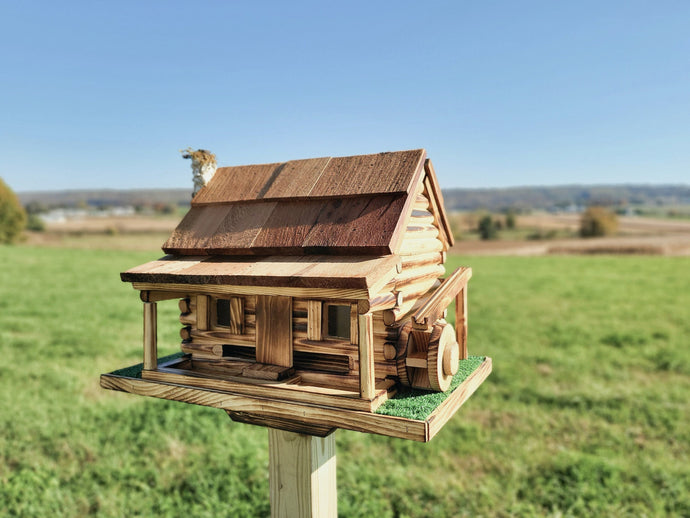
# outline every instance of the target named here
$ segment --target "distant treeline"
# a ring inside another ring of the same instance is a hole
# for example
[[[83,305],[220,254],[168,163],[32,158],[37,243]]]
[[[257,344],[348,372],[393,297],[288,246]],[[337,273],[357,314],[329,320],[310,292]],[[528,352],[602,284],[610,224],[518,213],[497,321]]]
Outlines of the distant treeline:
[[[167,205],[189,206],[191,199],[191,189],[129,189],[125,190],[107,189],[99,190],[72,190],[50,191],[37,191],[17,192],[18,196],[23,205],[41,206],[47,209],[69,207],[86,207],[99,208],[129,206],[134,207],[149,207]]]
[[[598,186],[572,185],[568,186],[544,186],[474,189],[445,189],[443,193],[447,210],[473,211],[478,210],[499,211],[509,209],[518,210],[565,210],[593,205],[601,205],[614,207],[627,206],[655,206],[662,207],[690,205],[690,185],[606,185]],[[40,191],[17,193],[23,205],[31,203],[48,208],[85,206],[96,207],[173,205],[184,206],[189,205],[191,194],[190,189],[140,189],[121,190],[106,189],[98,190]]]
[[[612,207],[629,206],[649,206],[668,207],[684,205],[690,205],[690,185],[605,185],[597,186],[574,185],[570,186],[545,186],[475,189],[449,189],[442,191],[447,210],[456,210],[471,211],[480,210],[499,211],[509,209],[520,211],[537,209],[548,210],[567,210],[573,208],[581,208],[593,205],[600,205]]]

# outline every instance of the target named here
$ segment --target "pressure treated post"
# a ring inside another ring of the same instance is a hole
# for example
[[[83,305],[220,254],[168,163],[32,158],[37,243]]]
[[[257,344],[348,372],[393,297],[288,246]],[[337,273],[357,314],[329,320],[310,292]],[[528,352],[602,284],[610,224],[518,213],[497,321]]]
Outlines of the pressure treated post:
[[[468,358],[467,338],[468,328],[467,295],[468,284],[466,284],[458,293],[455,300],[455,315],[456,339],[460,347],[460,359],[464,360]]]
[[[271,518],[324,518],[337,516],[337,501],[335,433],[325,437],[318,437],[269,428],[269,474],[271,513]]]
[[[146,370],[157,370],[157,304],[154,302],[144,302],[143,315],[143,327],[144,355],[143,368]]]

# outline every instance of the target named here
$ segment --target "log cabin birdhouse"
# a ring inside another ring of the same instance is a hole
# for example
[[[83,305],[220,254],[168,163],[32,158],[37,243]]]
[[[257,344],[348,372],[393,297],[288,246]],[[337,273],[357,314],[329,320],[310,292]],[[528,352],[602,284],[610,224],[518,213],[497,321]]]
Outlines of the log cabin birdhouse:
[[[460,267],[444,279],[446,252],[454,242],[437,178],[424,149],[367,155],[299,160],[278,163],[219,168],[194,196],[189,211],[162,247],[166,256],[123,272],[120,277],[138,290],[144,305],[144,363],[138,371],[102,375],[103,387],[224,408],[234,420],[324,436],[339,427],[425,441],[430,439],[489,374],[492,361],[488,358],[460,384],[451,385],[461,363],[467,360],[467,288],[472,269]],[[182,351],[173,358],[158,361],[156,348],[157,302],[172,299],[179,301]],[[379,408],[398,393],[420,394],[426,392],[449,392],[435,412],[421,420],[383,414]],[[455,300],[454,326],[447,320],[447,307]]]

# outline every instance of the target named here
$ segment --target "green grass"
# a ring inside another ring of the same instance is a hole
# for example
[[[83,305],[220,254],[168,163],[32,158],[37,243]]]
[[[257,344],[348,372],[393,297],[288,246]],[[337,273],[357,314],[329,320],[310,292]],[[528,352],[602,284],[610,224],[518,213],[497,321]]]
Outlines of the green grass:
[[[459,263],[473,265],[474,276],[470,283],[469,353],[493,357],[493,374],[429,444],[338,430],[338,505],[341,516],[690,516],[690,259],[655,257],[492,257],[452,258],[447,271]],[[267,437],[265,429],[232,422],[223,411],[101,390],[98,374],[141,362],[141,304],[135,291],[119,281],[119,272],[161,254],[141,252],[0,247],[0,516],[268,516]],[[159,355],[176,353],[179,343],[176,303],[159,303]]]

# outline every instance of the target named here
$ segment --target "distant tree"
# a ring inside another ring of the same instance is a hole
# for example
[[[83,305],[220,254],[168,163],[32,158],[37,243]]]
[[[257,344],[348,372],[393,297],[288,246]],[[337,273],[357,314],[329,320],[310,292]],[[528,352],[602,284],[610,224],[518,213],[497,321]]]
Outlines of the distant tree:
[[[44,204],[38,201],[33,200],[29,202],[24,206],[25,210],[28,215],[38,214],[48,212],[49,208]]]
[[[477,228],[481,239],[484,240],[491,240],[497,237],[498,226],[492,217],[492,216],[488,214],[480,218]]]
[[[26,213],[15,194],[4,182],[0,177],[0,243],[13,243],[19,238],[26,224]]]
[[[505,224],[506,228],[511,230],[516,228],[516,215],[514,210],[511,209],[506,212],[505,220]]]
[[[40,216],[34,213],[29,213],[26,224],[26,229],[31,231],[38,232],[43,232],[45,229],[45,225],[44,221],[40,217]]]
[[[160,202],[154,204],[153,208],[156,213],[166,215],[174,214],[177,210],[177,206],[172,203],[166,203]]]
[[[580,235],[583,237],[596,237],[614,234],[617,230],[618,226],[618,222],[616,214],[606,208],[599,206],[589,206],[582,214],[580,220]]]

